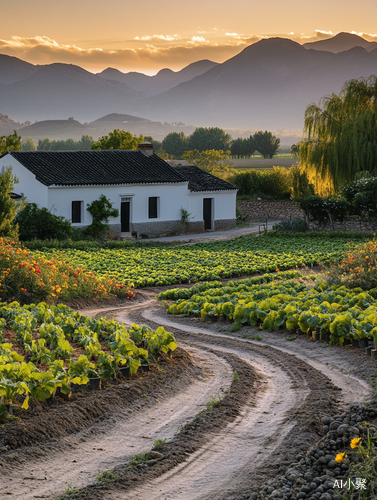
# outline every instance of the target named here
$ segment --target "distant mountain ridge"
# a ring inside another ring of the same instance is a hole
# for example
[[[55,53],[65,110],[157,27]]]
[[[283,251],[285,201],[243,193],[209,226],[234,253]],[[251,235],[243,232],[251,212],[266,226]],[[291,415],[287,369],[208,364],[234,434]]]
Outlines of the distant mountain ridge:
[[[132,88],[146,93],[151,95],[160,93],[169,90],[175,86],[180,84],[202,74],[219,64],[209,60],[201,60],[184,67],[181,71],[175,72],[167,68],[162,69],[155,76],[149,76],[142,73],[135,72],[123,73],[116,69],[112,68],[108,68],[97,74],[101,77],[110,80],[114,80],[125,83]]]
[[[317,102],[323,95],[338,92],[347,80],[377,73],[377,50],[369,52],[359,46],[338,54],[323,51],[307,50],[299,44],[288,39],[276,38],[268,38],[260,41],[246,48],[239,54],[188,82],[183,83],[164,93],[144,99],[142,103],[137,103],[137,112],[152,119],[162,115],[169,121],[180,118],[186,122],[202,125],[207,124],[231,127],[253,127],[273,129],[278,126],[288,129],[302,128],[305,108],[312,102]]]
[[[303,46],[287,38],[267,38],[247,47],[238,54],[221,64],[206,60],[198,61],[177,72],[165,69],[153,77],[137,73],[122,73],[109,68],[100,74],[93,74],[76,65],[57,63],[40,66],[35,66],[16,58],[0,55],[0,112],[20,121],[48,120],[72,116],[96,129],[121,126],[129,120],[123,116],[148,116],[149,120],[142,119],[134,121],[132,126],[135,134],[142,129],[145,135],[153,135],[153,130],[177,131],[177,123],[184,131],[186,126],[182,122],[199,126],[220,126],[224,128],[250,128],[275,130],[281,128],[297,130],[302,128],[305,108],[312,102],[317,102],[324,95],[339,91],[347,80],[377,74],[377,48],[373,49],[375,42],[369,42],[356,35],[341,33],[334,37]],[[121,80],[103,78],[110,73]],[[338,48],[345,46],[351,48],[336,53]],[[102,124],[96,123],[98,116],[102,116]],[[143,130],[148,124],[149,134]]]
[[[369,52],[377,48],[377,42],[370,42],[359,36],[355,34],[351,33],[342,32],[332,37],[327,39],[314,42],[309,42],[302,45],[307,49],[310,49],[333,52],[333,53],[337,53],[349,50],[355,47],[361,47]]]

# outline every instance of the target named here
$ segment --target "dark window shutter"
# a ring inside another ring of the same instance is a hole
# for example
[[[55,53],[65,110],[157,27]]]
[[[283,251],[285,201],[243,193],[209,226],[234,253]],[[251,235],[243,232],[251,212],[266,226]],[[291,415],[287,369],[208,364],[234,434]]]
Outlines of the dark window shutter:
[[[158,198],[156,197],[149,197],[149,218],[156,218],[158,217],[157,210],[157,202]]]
[[[72,223],[81,223],[81,201],[72,201]]]

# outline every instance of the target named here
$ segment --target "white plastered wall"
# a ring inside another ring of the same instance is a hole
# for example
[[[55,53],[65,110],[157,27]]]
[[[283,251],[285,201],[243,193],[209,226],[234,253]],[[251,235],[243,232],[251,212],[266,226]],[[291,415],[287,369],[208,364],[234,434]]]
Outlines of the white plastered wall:
[[[92,217],[86,209],[88,203],[98,199],[103,193],[112,203],[114,208],[120,209],[121,198],[131,198],[130,222],[135,223],[159,221],[181,220],[180,207],[186,207],[189,194],[187,186],[187,182],[179,184],[165,184],[110,186],[50,187],[48,195],[48,208],[52,210],[57,215],[61,215],[71,220],[71,207],[72,201],[82,201],[82,214],[81,223],[74,224],[75,226],[86,225],[92,223]],[[148,197],[160,197],[159,204],[158,219],[148,219]],[[110,224],[120,224],[120,217],[108,219]]]
[[[4,168],[11,166],[12,168],[12,173],[19,178],[19,183],[15,185],[14,190],[15,193],[24,195],[29,203],[35,203],[41,207],[48,207],[48,187],[39,182],[32,173],[28,170],[17,160],[10,155],[6,155],[0,159],[0,174]]]
[[[201,192],[194,192],[189,194],[187,201],[187,208],[185,207],[191,215],[189,220],[196,221],[203,221],[203,198],[213,198],[212,209],[212,220],[227,220],[236,218],[236,190],[232,191]]]

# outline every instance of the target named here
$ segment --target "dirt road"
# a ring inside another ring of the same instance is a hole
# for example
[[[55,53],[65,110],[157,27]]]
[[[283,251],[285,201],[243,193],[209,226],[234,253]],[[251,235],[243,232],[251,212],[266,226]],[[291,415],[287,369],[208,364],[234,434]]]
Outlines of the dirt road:
[[[295,457],[300,450],[304,452],[321,437],[322,425],[319,417],[335,413],[353,402],[361,402],[372,393],[367,377],[375,370],[375,362],[354,352],[347,352],[336,347],[323,348],[320,344],[304,339],[288,342],[283,334],[259,332],[263,340],[241,339],[241,334],[256,334],[250,326],[233,335],[226,332],[229,325],[202,323],[192,318],[176,318],[168,315],[151,296],[133,306],[90,311],[92,315],[107,315],[130,326],[133,322],[147,324],[154,328],[161,325],[174,333],[179,343],[191,356],[193,366],[179,372],[173,379],[165,377],[159,390],[143,395],[130,406],[120,406],[82,430],[57,440],[26,446],[0,454],[0,493],[15,499],[51,498],[64,490],[71,491],[96,483],[96,476],[104,471],[124,467],[131,455],[150,451],[155,439],[166,439],[172,446],[162,461],[138,472],[133,480],[126,476],[113,482],[104,482],[83,491],[81,498],[93,500],[160,499],[189,500],[226,499],[245,490],[267,478],[279,474]],[[177,436],[177,430],[192,420],[212,400],[224,400],[213,411],[208,422]],[[238,373],[239,381],[234,383],[234,370]]]

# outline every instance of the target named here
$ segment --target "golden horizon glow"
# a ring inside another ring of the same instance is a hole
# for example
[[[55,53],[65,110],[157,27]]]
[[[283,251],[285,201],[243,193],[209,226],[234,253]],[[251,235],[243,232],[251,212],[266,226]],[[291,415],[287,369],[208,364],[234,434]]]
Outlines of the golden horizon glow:
[[[114,67],[124,72],[139,71],[153,74],[165,67],[178,70],[193,62],[204,59],[222,62],[240,52],[243,48],[264,38],[280,36],[302,43],[324,39],[343,31],[355,33],[368,40],[377,40],[375,21],[377,14],[377,2],[373,0],[360,0],[356,6],[353,0],[317,0],[313,2],[298,0],[268,0],[264,2],[249,0],[235,0],[231,3],[225,0],[193,0],[186,2],[175,0],[142,0],[135,2],[124,0],[109,0],[105,3],[99,0],[66,0],[62,3],[49,0],[18,0],[16,9],[13,2],[6,2],[2,7],[2,25],[0,37],[0,53],[11,55],[35,64],[46,64],[57,62],[76,64],[92,72],[98,72],[109,67]]]
[[[326,39],[336,35],[330,31],[315,30],[314,34],[307,35],[302,33],[296,35],[292,32],[287,34],[260,35],[256,34],[248,35],[226,32],[221,38],[212,36],[194,35],[190,39],[181,37],[177,35],[166,35],[158,34],[137,36],[132,40],[128,41],[130,45],[137,41],[139,46],[123,48],[81,47],[75,44],[64,44],[48,37],[39,35],[25,38],[20,36],[13,36],[9,39],[0,39],[0,53],[16,57],[33,64],[49,64],[57,62],[79,65],[85,69],[94,73],[99,72],[109,67],[115,68],[123,72],[138,71],[152,75],[164,68],[168,67],[174,71],[178,71],[189,64],[205,58],[220,63],[237,54],[246,47],[263,39],[274,37],[288,38],[301,44]],[[377,41],[377,34],[370,34],[352,31],[351,33],[358,35],[369,41]],[[115,46],[120,42],[114,42]]]

